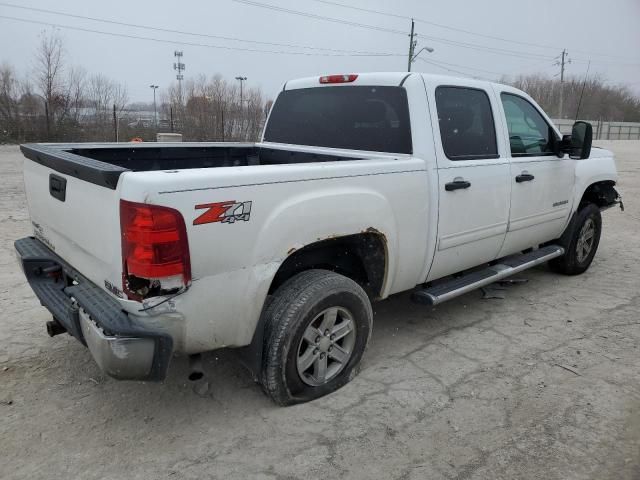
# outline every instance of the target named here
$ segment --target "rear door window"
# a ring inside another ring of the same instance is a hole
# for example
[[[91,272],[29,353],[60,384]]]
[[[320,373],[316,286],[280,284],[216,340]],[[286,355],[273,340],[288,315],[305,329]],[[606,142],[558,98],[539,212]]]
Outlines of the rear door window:
[[[436,89],[435,96],[442,144],[445,155],[451,160],[465,160],[498,158],[495,124],[489,98],[485,91],[473,88],[446,86],[441,86]]]
[[[406,154],[412,153],[411,131],[406,90],[402,87],[388,86],[334,86],[325,87],[285,90],[280,93],[272,109],[264,135],[264,141],[281,143]]]

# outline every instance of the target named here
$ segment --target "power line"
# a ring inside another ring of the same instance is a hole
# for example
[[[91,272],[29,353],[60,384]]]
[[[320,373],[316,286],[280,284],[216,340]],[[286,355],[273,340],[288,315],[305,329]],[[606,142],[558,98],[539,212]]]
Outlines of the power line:
[[[636,63],[616,62],[605,60],[594,60],[579,58],[574,58],[572,63],[580,63],[584,64],[593,63],[597,63],[606,65],[610,65],[636,68],[640,66],[640,63]]]
[[[472,70],[499,76],[504,76],[513,75],[515,72],[500,72],[474,67],[441,61],[432,60],[432,59],[427,60],[418,56],[418,59],[448,71],[463,74],[467,76],[472,76],[475,78],[480,78],[489,81],[496,81],[488,78],[470,74],[470,73],[450,68],[451,67],[455,67],[467,70]],[[547,62],[537,62],[531,65],[521,67],[524,68],[528,68],[537,67],[546,64],[550,67],[552,65]]]
[[[481,33],[430,21],[416,17],[412,17],[407,15],[403,15],[372,9],[362,7],[358,7],[329,0],[310,0],[320,3],[349,9],[359,11],[377,14],[389,17],[407,20],[413,19],[417,22],[423,23],[445,29],[453,31],[499,41],[522,45],[557,50],[556,46],[527,42],[501,37]],[[613,58],[626,59],[630,58],[621,56],[602,53],[597,53],[589,51],[573,50],[579,53]]]
[[[430,60],[428,61],[433,62],[439,64],[471,70],[497,75],[504,75],[504,73],[503,72],[499,72],[473,67],[466,66],[452,63],[446,62],[440,60],[436,61],[434,60]]]
[[[18,5],[4,2],[0,2],[0,6],[2,6],[36,12],[62,16],[72,18],[128,27],[150,30],[160,32],[207,38],[273,46],[315,50],[319,50],[343,53],[351,53],[370,54],[375,52],[346,50],[302,45],[298,45],[245,39],[241,38],[177,30],[146,25],[129,23],[113,20],[74,14],[66,12],[52,10]]]
[[[405,31],[366,24],[320,15],[310,13],[281,7],[275,5],[262,3],[250,0],[232,0],[234,2],[281,12],[305,17],[320,20],[326,21],[373,30],[388,33],[406,35]]]
[[[0,18],[10,20],[72,30],[124,38],[142,40],[175,45],[175,44],[235,51],[240,51],[260,53],[266,53],[287,55],[310,56],[345,57],[404,57],[406,54],[382,53],[347,53],[341,54],[337,53],[307,52],[281,51],[253,49],[247,48],[189,42],[134,35],[104,31],[49,22],[40,21],[8,16],[0,15]]]
[[[457,66],[461,68],[467,68],[467,67],[455,65],[450,63],[444,64],[444,62],[439,62],[431,60],[426,59],[421,57],[416,58],[426,63],[437,67],[447,71],[463,75],[466,77],[470,77],[487,81],[494,81],[494,80],[479,76],[471,74],[470,73],[448,67],[447,65],[452,65]]]
[[[232,0],[234,2],[289,14],[296,15],[317,20],[325,21],[392,34],[407,36],[405,31],[373,25],[310,13],[251,0]],[[552,59],[553,57],[548,57],[542,54],[504,49],[502,48],[477,45],[433,36],[419,35],[419,37],[450,45],[477,50],[484,50],[490,53],[527,58],[541,59],[546,58]]]
[[[534,68],[538,68],[543,66],[550,67],[555,66],[546,60],[542,62],[537,62],[533,64],[523,66],[522,68],[530,69]],[[522,72],[520,71],[511,71],[506,75],[511,75],[522,74]]]
[[[446,39],[429,35],[419,34],[418,36],[421,38],[427,39],[433,42],[437,42],[453,46],[491,53],[507,56],[523,58],[538,59],[553,59],[553,57],[547,55],[525,52],[482,45],[478,45],[465,42]]]
[[[537,44],[533,43],[520,41],[484,34],[426,20],[420,18],[401,15],[383,11],[348,5],[328,0],[311,0],[316,2],[350,9],[360,11],[382,15],[389,17],[397,18],[405,20],[410,20],[412,17],[417,22],[423,23],[457,32],[459,32],[495,40],[517,44],[536,47],[540,48],[555,49],[557,48],[554,46]]]

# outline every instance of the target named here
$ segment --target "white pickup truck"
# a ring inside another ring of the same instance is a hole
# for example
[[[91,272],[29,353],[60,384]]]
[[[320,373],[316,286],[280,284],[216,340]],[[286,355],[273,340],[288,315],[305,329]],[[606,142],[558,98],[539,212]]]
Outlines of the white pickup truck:
[[[67,332],[86,345],[101,368],[115,378],[163,380],[173,353],[183,353],[196,360],[200,352],[235,346],[269,396],[280,405],[306,401],[334,391],[354,377],[372,332],[372,302],[409,289],[415,302],[433,305],[549,260],[552,271],[573,275],[586,271],[595,255],[601,232],[601,210],[622,203],[614,187],[617,176],[612,152],[591,147],[591,125],[577,121],[571,136],[562,137],[544,112],[525,93],[509,86],[473,80],[404,72],[332,75],[288,81],[278,95],[259,143],[110,144],[23,144],[25,188],[34,234],[15,243],[20,263],[36,295],[54,316],[47,326],[50,335]]]

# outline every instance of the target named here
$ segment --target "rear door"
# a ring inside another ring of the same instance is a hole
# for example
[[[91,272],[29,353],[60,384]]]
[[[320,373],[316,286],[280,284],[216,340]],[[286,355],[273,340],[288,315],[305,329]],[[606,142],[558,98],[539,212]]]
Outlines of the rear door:
[[[508,159],[500,155],[496,132],[496,100],[491,87],[481,82],[469,81],[468,86],[462,85],[431,84],[427,95],[435,97],[429,102],[437,107],[431,111],[435,132],[438,181],[439,213],[436,251],[428,280],[439,278],[495,259],[501,249],[507,228],[510,191]]]
[[[559,237],[565,227],[572,207],[575,161],[568,157],[558,158],[554,152],[554,144],[559,137],[547,119],[534,103],[519,92],[502,89],[497,92],[500,98],[500,115],[505,139],[509,139],[508,149],[510,161],[511,207],[508,230],[500,256],[508,255]]]

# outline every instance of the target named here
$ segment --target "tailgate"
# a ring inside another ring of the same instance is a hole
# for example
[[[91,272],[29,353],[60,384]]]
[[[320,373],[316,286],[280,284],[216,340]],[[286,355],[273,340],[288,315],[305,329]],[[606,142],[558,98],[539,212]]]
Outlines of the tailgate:
[[[73,170],[73,165],[65,164],[62,158],[55,166],[46,165],[26,158],[24,164],[24,182],[29,211],[35,236],[52,249],[59,256],[97,285],[105,287],[114,294],[112,286],[116,286],[119,291],[122,287],[120,226],[119,221],[119,191],[81,178],[77,178],[78,172]]]

